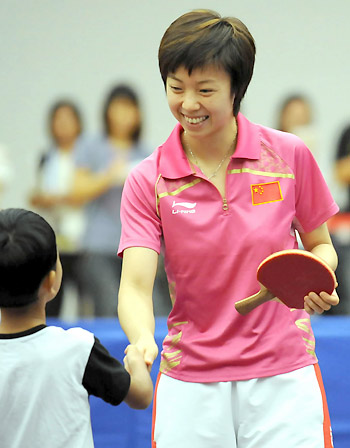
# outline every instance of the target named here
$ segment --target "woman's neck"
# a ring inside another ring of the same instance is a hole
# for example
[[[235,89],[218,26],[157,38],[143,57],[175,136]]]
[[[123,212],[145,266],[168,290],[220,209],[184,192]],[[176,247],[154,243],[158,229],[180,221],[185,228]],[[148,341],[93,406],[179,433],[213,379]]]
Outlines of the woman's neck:
[[[66,152],[70,152],[74,147],[75,143],[75,140],[63,140],[59,141],[59,139],[56,143],[58,148],[62,151]]]
[[[194,154],[197,159],[209,162],[214,162],[220,160],[226,156],[231,156],[234,152],[236,147],[238,127],[234,119],[234,124],[221,132],[209,137],[200,138],[196,138],[184,132],[181,137],[184,149],[187,155],[190,156]]]
[[[109,135],[109,140],[113,146],[120,148],[118,149],[126,150],[130,149],[133,145],[134,144],[133,140],[130,137],[124,136]]]

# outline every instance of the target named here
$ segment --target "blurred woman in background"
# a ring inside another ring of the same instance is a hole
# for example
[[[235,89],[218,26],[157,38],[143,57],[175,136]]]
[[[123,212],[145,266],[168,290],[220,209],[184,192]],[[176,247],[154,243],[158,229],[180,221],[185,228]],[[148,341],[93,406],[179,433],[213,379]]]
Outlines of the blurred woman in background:
[[[6,193],[6,190],[12,181],[14,177],[14,173],[12,164],[9,158],[9,149],[5,144],[0,143],[0,200],[2,203],[4,193]]]
[[[103,108],[103,123],[104,131],[101,135],[90,140],[77,157],[77,168],[74,191],[75,201],[86,205],[86,227],[82,238],[84,282],[93,305],[93,315],[98,316],[116,316],[117,302],[117,294],[121,269],[121,261],[116,254],[120,236],[120,203],[123,186],[127,175],[133,166],[149,155],[150,151],[141,139],[142,121],[142,115],[138,97],[135,91],[128,85],[121,84],[112,88],[105,100]]]
[[[56,231],[58,246],[64,271],[64,276],[61,289],[57,300],[49,303],[47,308],[48,316],[59,316],[62,306],[62,301],[64,294],[67,290],[67,284],[72,284],[78,293],[82,294],[82,284],[79,266],[80,258],[80,240],[84,226],[84,213],[80,205],[74,203],[72,192],[75,173],[75,162],[77,154],[82,144],[82,121],[80,112],[77,106],[70,100],[62,99],[53,104],[48,115],[48,124],[50,139],[49,147],[40,157],[35,189],[30,198],[30,204],[40,210]]]
[[[278,116],[277,129],[282,131],[291,133],[300,137],[312,152],[315,158],[318,159],[317,154],[317,144],[316,131],[314,125],[314,120],[312,106],[310,100],[305,95],[299,94],[292,94],[284,99],[279,109]]]

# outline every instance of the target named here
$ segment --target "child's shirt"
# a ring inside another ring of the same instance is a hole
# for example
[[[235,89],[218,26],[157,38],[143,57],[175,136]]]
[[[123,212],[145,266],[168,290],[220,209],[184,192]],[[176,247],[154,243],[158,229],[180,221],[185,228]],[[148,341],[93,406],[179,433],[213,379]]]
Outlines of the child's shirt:
[[[0,334],[0,420],[1,424],[0,437],[0,447],[5,448],[41,447],[90,448],[94,447],[91,424],[89,401],[89,394],[97,396],[114,405],[121,403],[127,394],[130,384],[130,376],[118,360],[112,357],[93,334],[80,328],[74,328],[67,330],[57,327],[41,325],[24,332],[13,334]]]

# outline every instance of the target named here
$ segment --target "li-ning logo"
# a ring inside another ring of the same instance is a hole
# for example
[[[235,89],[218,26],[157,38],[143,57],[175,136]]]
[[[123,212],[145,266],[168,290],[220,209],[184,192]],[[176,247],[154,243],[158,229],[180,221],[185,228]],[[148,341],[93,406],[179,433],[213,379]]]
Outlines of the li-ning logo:
[[[195,207],[196,207],[196,203],[180,202],[177,203],[174,201],[173,200],[172,209],[173,207],[172,214],[177,214],[179,213],[183,214],[194,213],[196,212]],[[184,207],[179,209],[174,209],[174,207]]]

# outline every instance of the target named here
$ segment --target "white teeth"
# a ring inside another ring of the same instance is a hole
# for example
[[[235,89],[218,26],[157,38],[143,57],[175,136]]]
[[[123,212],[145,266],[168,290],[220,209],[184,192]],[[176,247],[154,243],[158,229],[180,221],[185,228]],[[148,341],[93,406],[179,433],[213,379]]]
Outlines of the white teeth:
[[[207,119],[207,116],[205,116],[197,118],[192,118],[185,116],[184,117],[185,119],[188,123],[195,124],[199,123]]]

